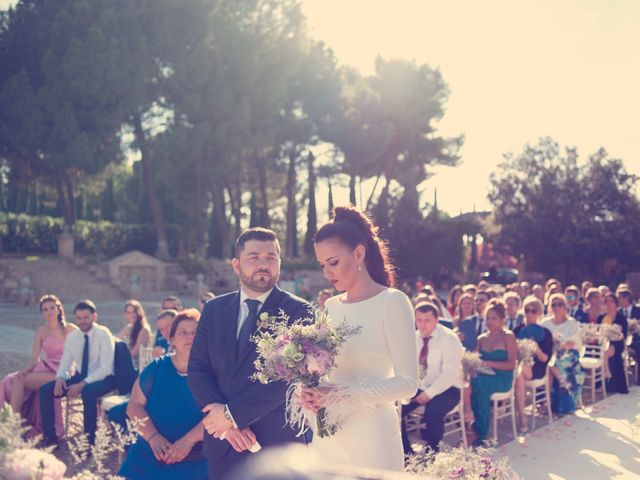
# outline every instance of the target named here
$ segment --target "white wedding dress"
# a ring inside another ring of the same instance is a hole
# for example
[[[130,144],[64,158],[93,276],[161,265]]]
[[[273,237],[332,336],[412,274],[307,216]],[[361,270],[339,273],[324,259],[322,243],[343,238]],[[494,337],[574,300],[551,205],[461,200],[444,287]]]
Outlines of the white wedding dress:
[[[349,325],[362,325],[362,331],[346,341],[337,359],[337,366],[331,373],[328,383],[334,384],[342,393],[340,398],[348,400],[348,410],[340,422],[341,428],[332,436],[321,438],[315,434],[310,447],[312,461],[318,466],[329,469],[346,465],[354,467],[401,471],[405,467],[398,412],[395,405],[396,401],[414,396],[418,387],[418,371],[413,308],[407,296],[399,290],[388,288],[369,299],[354,303],[341,303],[341,295],[329,299],[325,305],[331,319],[336,323],[346,319]],[[315,418],[309,414],[309,422],[315,432]]]

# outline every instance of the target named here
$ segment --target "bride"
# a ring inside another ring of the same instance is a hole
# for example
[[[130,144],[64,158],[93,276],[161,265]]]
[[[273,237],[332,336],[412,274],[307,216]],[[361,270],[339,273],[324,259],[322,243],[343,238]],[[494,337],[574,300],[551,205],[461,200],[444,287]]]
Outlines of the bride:
[[[315,240],[316,256],[326,278],[341,294],[326,301],[325,307],[333,321],[345,320],[352,326],[362,326],[361,332],[347,340],[338,356],[336,368],[331,372],[328,383],[317,388],[303,388],[298,398],[308,415],[310,425],[315,425],[313,414],[325,406],[329,415],[340,412],[339,429],[331,436],[321,438],[315,434],[311,447],[312,456],[325,467],[344,465],[385,470],[404,470],[404,458],[398,414],[394,402],[414,396],[418,387],[418,369],[413,311],[410,301],[404,293],[392,287],[394,279],[393,269],[388,260],[386,244],[378,237],[377,228],[366,214],[353,207],[336,207],[332,220],[319,230]]]

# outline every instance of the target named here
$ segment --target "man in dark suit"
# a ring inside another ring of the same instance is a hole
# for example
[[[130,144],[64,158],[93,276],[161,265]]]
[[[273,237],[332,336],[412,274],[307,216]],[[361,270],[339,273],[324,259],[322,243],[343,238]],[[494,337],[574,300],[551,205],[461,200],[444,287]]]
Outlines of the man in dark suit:
[[[629,325],[629,334],[631,337],[629,344],[629,354],[636,362],[640,362],[640,332],[638,329],[637,323],[640,319],[640,306],[634,304],[633,293],[626,285],[622,285],[617,288],[616,294],[619,302],[620,310],[626,318]],[[638,383],[640,378],[637,378],[633,380]],[[632,322],[634,319],[636,322]]]
[[[305,438],[296,436],[296,432],[285,424],[285,397],[287,385],[281,381],[264,385],[249,378],[255,371],[254,363],[257,357],[255,345],[249,338],[255,333],[260,314],[265,312],[271,316],[277,315],[281,309],[294,321],[311,315],[310,305],[303,300],[279,289],[276,285],[280,271],[280,248],[274,232],[263,228],[252,228],[241,234],[236,243],[232,265],[240,281],[240,290],[214,298],[205,304],[191,351],[188,372],[188,383],[195,399],[205,414],[204,454],[209,461],[209,480],[223,479],[229,471],[259,445],[263,447],[291,442],[304,442]]]

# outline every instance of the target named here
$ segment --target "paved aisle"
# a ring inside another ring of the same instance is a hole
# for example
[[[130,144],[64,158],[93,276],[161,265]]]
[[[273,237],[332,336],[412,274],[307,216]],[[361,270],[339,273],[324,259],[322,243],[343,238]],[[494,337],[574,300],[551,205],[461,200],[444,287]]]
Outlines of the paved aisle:
[[[572,416],[566,416],[516,442],[512,442],[498,448],[499,455],[507,455],[513,468],[523,479],[530,480],[548,479],[553,480],[561,480],[640,479],[640,424],[636,423],[636,418],[640,413],[640,387],[634,386],[628,395],[614,395]]]

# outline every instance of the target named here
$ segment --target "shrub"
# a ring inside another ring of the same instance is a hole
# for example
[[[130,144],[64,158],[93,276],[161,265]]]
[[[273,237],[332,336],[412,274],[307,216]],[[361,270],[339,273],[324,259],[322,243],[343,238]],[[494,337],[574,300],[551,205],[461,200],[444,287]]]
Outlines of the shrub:
[[[153,225],[145,224],[124,224],[105,221],[93,222],[79,219],[74,226],[73,231],[75,238],[75,248],[77,253],[99,257],[112,257],[134,249],[140,250],[149,254],[154,254],[156,247],[156,237]],[[2,251],[8,253],[25,253],[56,254],[58,237],[64,231],[63,219],[44,216],[35,216],[0,213],[0,234],[2,238]],[[178,248],[179,228],[170,224],[167,228],[171,254],[176,255]]]

